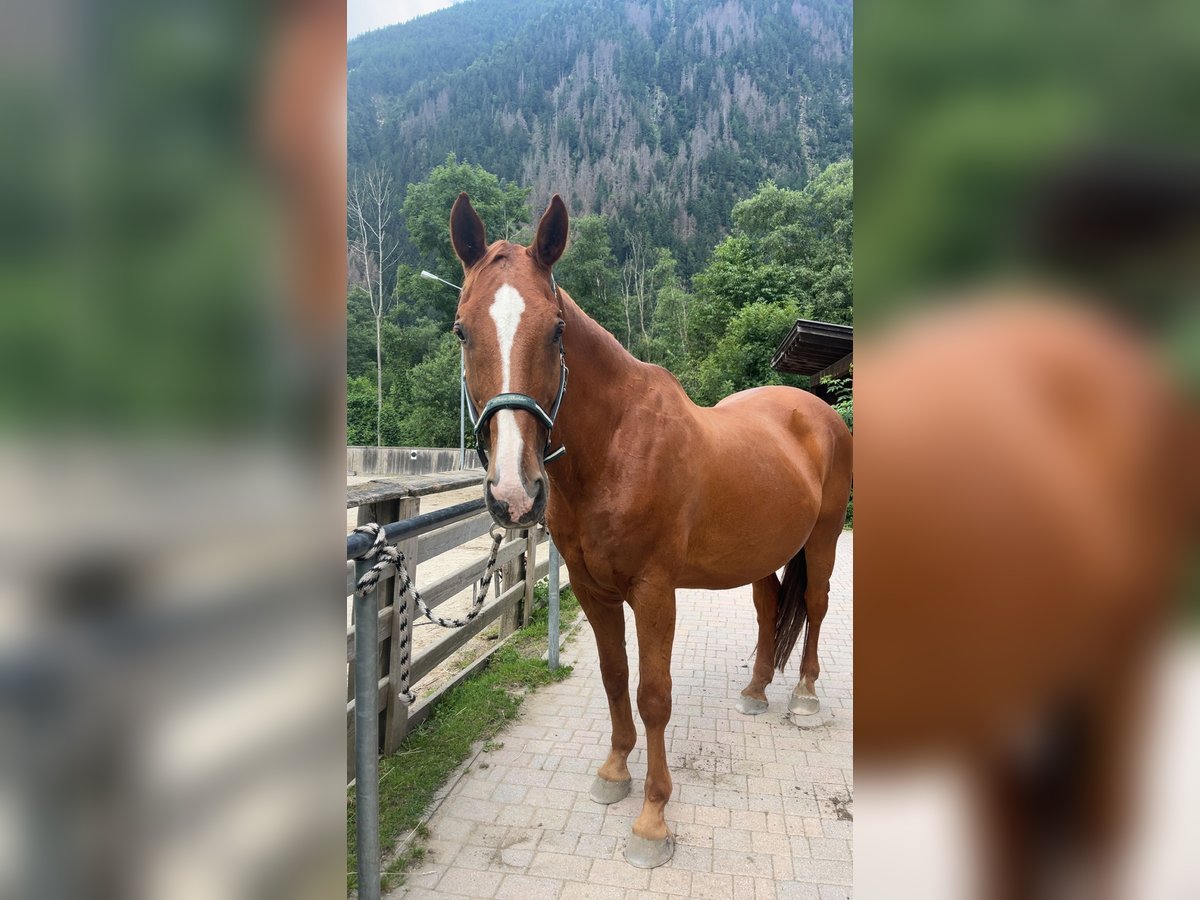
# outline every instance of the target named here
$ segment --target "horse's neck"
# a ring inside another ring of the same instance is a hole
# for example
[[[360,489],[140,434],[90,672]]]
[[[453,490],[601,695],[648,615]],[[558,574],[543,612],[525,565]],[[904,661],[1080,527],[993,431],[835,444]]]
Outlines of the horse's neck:
[[[607,331],[591,319],[564,290],[562,294],[568,362],[573,368],[579,366],[581,377],[588,380],[613,378],[624,381],[638,377],[645,365],[636,359]]]
[[[569,369],[568,387],[554,431],[556,444],[560,440],[567,449],[564,465],[556,471],[554,462],[548,470],[551,477],[565,492],[575,494],[586,489],[602,471],[611,452],[610,439],[636,399],[638,387],[646,378],[646,367],[625,350],[615,338],[589,317],[563,292],[566,362]]]

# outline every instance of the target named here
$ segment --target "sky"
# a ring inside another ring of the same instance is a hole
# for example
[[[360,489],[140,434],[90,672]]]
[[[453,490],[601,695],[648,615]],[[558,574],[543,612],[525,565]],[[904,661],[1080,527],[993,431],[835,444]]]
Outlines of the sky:
[[[417,16],[453,5],[457,0],[347,0],[347,37],[350,39],[366,31],[406,21]]]

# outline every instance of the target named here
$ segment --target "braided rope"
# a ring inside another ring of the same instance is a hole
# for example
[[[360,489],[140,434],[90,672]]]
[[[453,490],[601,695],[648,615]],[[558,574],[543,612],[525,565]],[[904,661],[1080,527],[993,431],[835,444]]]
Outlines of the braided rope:
[[[363,596],[376,588],[381,578],[388,569],[395,568],[398,580],[399,595],[396,601],[400,606],[399,635],[392,636],[399,641],[399,667],[397,691],[410,705],[415,702],[415,694],[410,690],[411,650],[409,635],[409,598],[415,599],[420,613],[433,623],[444,628],[461,628],[473,621],[480,613],[486,600],[495,571],[498,552],[504,534],[493,531],[491,552],[485,571],[479,582],[471,608],[463,618],[446,619],[433,613],[413,584],[407,570],[404,554],[398,548],[388,544],[383,528],[376,523],[370,523],[354,528],[355,533],[370,534],[374,539],[372,546],[355,559],[363,561],[379,557],[378,561],[357,581],[355,595]]]

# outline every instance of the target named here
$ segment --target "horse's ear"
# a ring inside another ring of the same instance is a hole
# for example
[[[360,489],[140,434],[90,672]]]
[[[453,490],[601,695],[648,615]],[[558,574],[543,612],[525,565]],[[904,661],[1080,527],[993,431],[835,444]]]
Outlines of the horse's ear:
[[[569,217],[564,203],[559,195],[555,193],[539,223],[532,249],[536,261],[547,269],[552,267],[565,250],[569,227]]]
[[[450,231],[453,248],[463,264],[465,272],[481,259],[486,251],[487,243],[484,223],[474,209],[466,192],[461,192],[457,198],[452,208],[450,220]]]

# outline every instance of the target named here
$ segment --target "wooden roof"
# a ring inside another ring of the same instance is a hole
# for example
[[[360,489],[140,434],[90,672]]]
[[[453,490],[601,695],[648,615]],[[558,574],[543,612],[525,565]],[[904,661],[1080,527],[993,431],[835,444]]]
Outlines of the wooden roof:
[[[781,372],[804,375],[813,375],[827,369],[851,354],[853,350],[853,326],[803,319],[798,319],[773,355],[771,364],[774,369]]]

